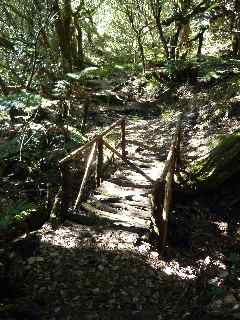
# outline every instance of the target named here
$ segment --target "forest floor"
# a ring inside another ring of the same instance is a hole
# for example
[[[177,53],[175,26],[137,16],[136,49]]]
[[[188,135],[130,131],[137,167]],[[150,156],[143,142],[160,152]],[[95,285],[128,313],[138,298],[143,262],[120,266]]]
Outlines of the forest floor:
[[[85,319],[113,320],[130,319],[240,319],[240,269],[239,240],[236,235],[239,222],[235,221],[235,235],[230,234],[228,221],[224,214],[217,218],[217,210],[221,210],[221,205],[213,210],[214,198],[207,195],[197,198],[186,197],[175,202],[174,213],[178,218],[172,222],[165,256],[159,256],[153,243],[149,242],[146,231],[149,223],[151,210],[149,198],[150,184],[141,176],[121,163],[119,168],[90,197],[88,204],[96,208],[99,218],[97,224],[87,220],[85,224],[67,221],[55,231],[47,223],[35,235],[16,241],[13,255],[21,267],[17,278],[21,284],[18,292],[14,294],[8,309],[3,312],[2,319]],[[128,145],[128,156],[154,180],[159,176],[165,160],[176,125],[176,114],[180,111],[186,111],[183,123],[182,158],[183,164],[197,159],[209,150],[213,139],[235,130],[239,124],[238,118],[224,117],[204,89],[197,92],[193,87],[187,85],[178,88],[177,101],[174,106],[165,101],[137,101],[124,104],[124,108],[116,105],[104,105],[95,112],[98,105],[92,104],[92,121],[109,124],[123,114],[128,114],[127,139],[135,142]],[[83,206],[73,213],[79,216],[86,216]],[[116,93],[124,100],[124,86]],[[11,318],[11,308],[15,316]]]

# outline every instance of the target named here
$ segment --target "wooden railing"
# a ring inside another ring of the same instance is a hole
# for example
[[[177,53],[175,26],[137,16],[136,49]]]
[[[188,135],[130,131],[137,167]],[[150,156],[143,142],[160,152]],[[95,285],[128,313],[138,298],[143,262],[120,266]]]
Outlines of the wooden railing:
[[[165,245],[167,237],[168,227],[168,222],[169,214],[172,209],[174,185],[174,176],[180,168],[180,148],[181,132],[182,114],[179,114],[175,133],[173,137],[172,142],[163,171],[159,179],[157,179],[153,187],[152,194],[152,214],[154,225],[159,236],[159,248],[161,252],[163,252]]]
[[[71,190],[70,171],[69,165],[71,161],[76,160],[84,153],[89,149],[91,149],[87,158],[85,171],[83,176],[78,194],[74,204],[73,209],[75,209],[81,201],[83,193],[90,171],[91,166],[95,155],[97,152],[96,171],[95,169],[96,184],[97,188],[101,184],[103,176],[104,164],[104,146],[108,149],[119,158],[121,159],[134,170],[143,176],[152,183],[154,182],[148,175],[132,162],[127,158],[126,145],[126,119],[127,118],[123,117],[115,122],[108,128],[99,135],[95,137],[89,142],[77,149],[72,152],[61,160],[59,162],[59,167],[61,172],[62,180],[62,191],[61,214],[61,221],[65,220],[69,207],[70,202],[72,197],[69,190]],[[106,137],[117,127],[120,127],[121,133],[121,140],[118,146],[120,146],[121,150],[120,152],[118,151],[106,141]]]
[[[167,238],[168,224],[168,219],[172,206],[174,183],[174,175],[179,168],[180,158],[180,150],[181,128],[182,114],[180,114],[177,121],[177,125],[176,129],[163,171],[159,179],[155,181],[151,178],[130,160],[127,157],[126,145],[127,141],[131,144],[131,140],[126,139],[126,119],[124,117],[115,122],[108,128],[99,135],[95,137],[89,142],[72,152],[63,159],[59,161],[59,165],[62,177],[62,195],[60,220],[64,221],[66,219],[72,196],[70,193],[71,188],[70,169],[69,165],[73,160],[77,160],[89,149],[89,153],[87,157],[85,171],[82,178],[78,194],[73,207],[74,210],[81,201],[83,193],[89,174],[94,155],[97,154],[95,171],[96,183],[96,187],[100,186],[103,178],[104,164],[104,147],[121,159],[134,170],[146,178],[152,185],[152,215],[153,221],[159,235],[159,249],[163,251]],[[122,149],[118,151],[106,141],[107,136],[117,127],[120,127],[121,133],[121,139],[118,145]]]

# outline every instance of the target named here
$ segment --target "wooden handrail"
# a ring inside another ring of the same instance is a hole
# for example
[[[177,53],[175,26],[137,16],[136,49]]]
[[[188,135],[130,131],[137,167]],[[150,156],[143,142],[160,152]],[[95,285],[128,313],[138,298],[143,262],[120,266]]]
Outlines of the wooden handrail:
[[[125,159],[126,157],[126,134],[125,130],[126,124],[126,117],[121,117],[120,119],[114,122],[111,126],[106,129],[100,134],[95,137],[89,142],[73,151],[68,155],[59,161],[59,166],[62,178],[62,194],[61,217],[62,222],[66,218],[70,202],[70,178],[71,174],[70,173],[69,162],[75,159],[84,151],[89,148],[91,148],[87,161],[85,171],[80,187],[77,198],[74,205],[75,210],[77,206],[81,200],[84,188],[86,184],[90,171],[91,165],[93,161],[96,149],[98,154],[96,166],[96,186],[100,186],[101,181],[103,176],[103,137],[106,137],[115,127],[120,126],[121,128],[121,141],[120,145],[122,148],[122,158]]]
[[[88,159],[85,171],[82,181],[79,191],[76,201],[74,205],[74,208],[75,210],[82,196],[83,190],[85,185],[87,181],[87,177],[88,177],[91,165],[93,160],[96,147],[96,143],[93,144],[89,157],[88,158]]]
[[[153,198],[153,209],[152,214],[155,221],[156,226],[158,230],[160,239],[159,248],[163,252],[167,237],[168,223],[168,219],[169,213],[171,209],[172,203],[174,175],[175,171],[177,168],[179,159],[180,149],[181,124],[182,120],[182,113],[180,113],[178,117],[176,130],[173,139],[167,158],[163,171],[160,177],[156,182],[153,188],[152,194]]]
[[[59,161],[59,164],[64,164],[62,163],[68,162],[74,159],[75,158],[86,149],[96,142],[100,138],[102,138],[108,135],[116,126],[121,125],[122,125],[123,121],[125,124],[125,117],[123,117],[121,118],[115,122],[109,127],[100,134],[95,137],[90,141],[84,145],[76,149],[68,155]]]
[[[154,180],[148,176],[148,175],[132,162],[127,159],[124,157],[116,150],[109,144],[105,141],[103,141],[103,144],[111,151],[115,154],[127,164],[131,167],[137,172],[141,174],[143,176],[149,181],[152,183],[154,182]]]
[[[103,149],[103,139],[101,136],[97,141],[98,156],[97,160],[96,177],[96,186],[99,187],[101,183],[103,174],[103,164],[104,160]]]

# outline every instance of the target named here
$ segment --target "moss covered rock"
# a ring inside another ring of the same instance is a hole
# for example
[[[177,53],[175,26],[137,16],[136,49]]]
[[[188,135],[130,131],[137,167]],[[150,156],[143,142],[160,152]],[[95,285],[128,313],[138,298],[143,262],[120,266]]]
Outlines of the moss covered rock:
[[[231,179],[236,179],[236,178],[240,172],[240,131],[235,131],[233,134],[221,137],[218,144],[209,153],[205,158],[198,161],[189,167],[191,184],[193,184],[196,189],[213,190],[219,187]]]

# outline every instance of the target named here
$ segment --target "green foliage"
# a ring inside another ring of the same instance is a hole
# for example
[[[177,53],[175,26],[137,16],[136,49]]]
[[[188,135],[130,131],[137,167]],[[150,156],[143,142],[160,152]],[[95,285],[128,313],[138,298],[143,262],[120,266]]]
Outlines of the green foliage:
[[[236,130],[233,134],[227,135],[222,135],[219,137],[218,138],[218,142],[217,144],[219,149],[222,149],[233,146],[236,143],[240,140],[240,130]]]
[[[210,82],[212,80],[218,80],[223,78],[227,75],[236,73],[240,72],[240,63],[238,60],[232,59],[227,60],[220,57],[219,57],[208,56],[203,58],[199,63],[198,61],[199,70],[199,74],[198,76],[200,81]]]
[[[240,255],[237,253],[233,253],[235,252],[231,253],[230,253],[228,257],[229,261],[233,264],[235,265],[239,263],[240,263]]]
[[[221,287],[216,286],[211,284],[212,285],[208,285],[208,289],[207,294],[209,297],[209,299],[214,298],[219,298],[223,297],[226,293],[225,289]]]
[[[20,142],[18,137],[15,137],[11,139],[6,141],[5,143],[0,144],[0,160],[9,159],[7,160],[14,159],[19,152],[20,146]]]
[[[6,212],[0,214],[0,230],[6,230],[12,225],[19,222],[24,220],[33,210],[36,210],[34,204],[30,202],[22,201],[18,201],[14,207],[12,207],[8,208]]]
[[[221,135],[216,138],[210,140],[209,146],[210,150],[210,152],[216,152],[216,150],[224,150],[228,148],[230,148],[239,141],[240,135],[240,131],[238,130],[236,130],[233,134],[225,135]],[[202,161],[200,161],[198,166],[200,169],[200,165]],[[213,150],[216,149],[215,151]]]
[[[149,79],[146,86],[146,90],[149,95],[149,96],[153,96],[157,94],[159,90],[159,85],[160,87],[159,81],[155,78],[152,77],[150,80]]]
[[[55,84],[55,85],[52,92],[53,96],[58,97],[66,97],[68,93],[70,90],[71,86],[70,82],[69,82],[65,80],[58,80]]]
[[[98,76],[99,72],[99,71],[98,67],[90,67],[86,68],[80,72],[73,73],[69,73],[66,75],[69,79],[77,81],[84,82],[84,80],[87,80],[94,79]]]
[[[23,90],[19,91],[21,92],[15,92],[17,93],[10,94],[7,96],[0,96],[0,109],[4,110],[8,110],[11,108],[21,109],[25,111],[26,112],[32,112],[41,102],[41,97],[38,95],[27,92]]]
[[[130,66],[131,65],[129,65],[108,64],[107,64],[96,67],[90,67],[86,68],[80,72],[74,73],[69,73],[65,76],[72,81],[81,82],[79,83],[86,84],[84,83],[88,80],[101,79],[107,79],[112,76],[115,74],[113,73],[118,73],[118,74],[125,71],[125,70],[129,70]]]
[[[87,138],[77,129],[71,126],[68,126],[68,129],[70,133],[70,140],[71,140],[73,144],[77,145],[82,144],[87,142]]]

